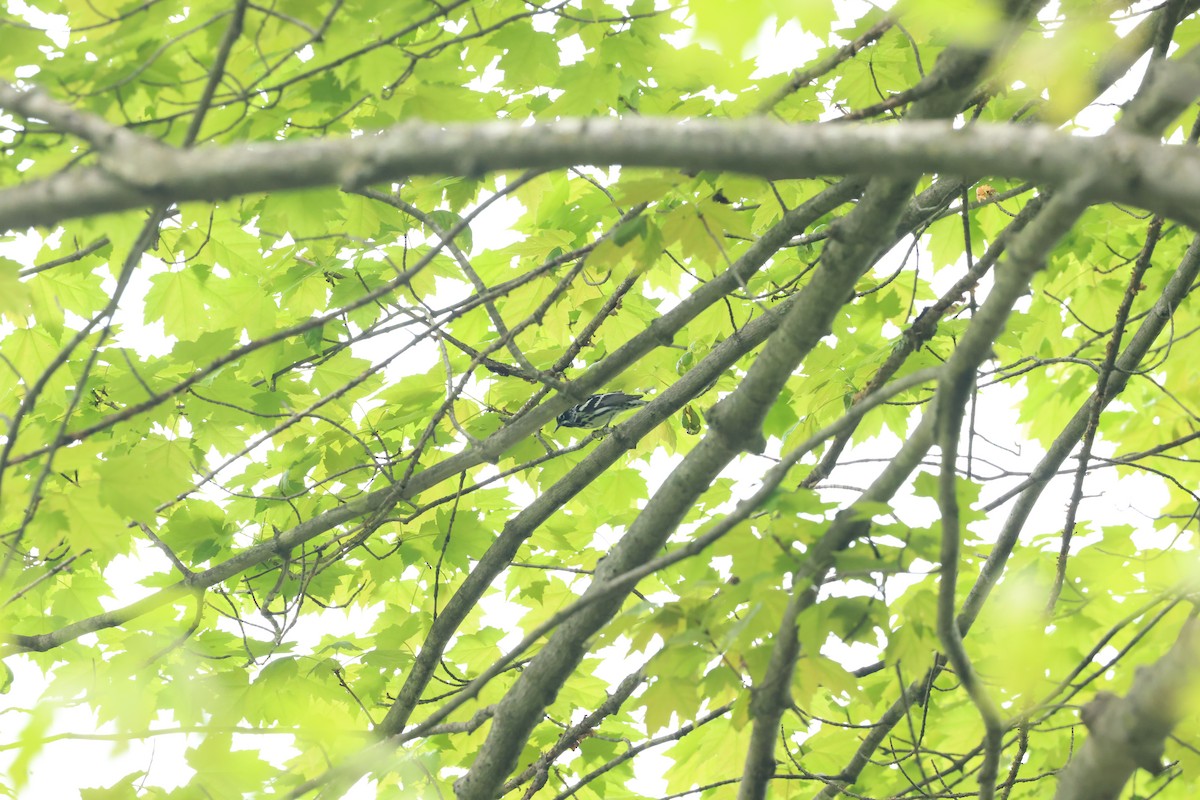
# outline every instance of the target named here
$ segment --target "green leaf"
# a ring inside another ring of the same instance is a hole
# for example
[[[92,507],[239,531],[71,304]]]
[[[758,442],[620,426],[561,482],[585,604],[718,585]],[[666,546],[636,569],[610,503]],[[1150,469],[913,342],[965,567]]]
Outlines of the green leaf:
[[[436,210],[428,213],[429,218],[439,230],[441,235],[448,235],[462,224],[463,218],[455,212],[446,210]],[[453,238],[454,243],[465,253],[470,253],[473,247],[473,237],[470,226],[463,226]]]
[[[232,737],[223,735],[209,735],[200,745],[187,749],[186,756],[187,764],[196,771],[195,784],[213,796],[229,796],[243,791],[247,787],[260,786],[268,780],[273,773],[272,767],[260,759],[253,751],[232,749]]]
[[[617,245],[623,247],[635,238],[646,236],[648,223],[645,217],[640,216],[623,224],[614,231],[613,238],[613,242]]]
[[[80,794],[81,800],[123,800],[137,791],[137,785],[144,783],[145,771],[136,771],[125,776],[106,788],[95,788],[81,789]]]
[[[29,287],[19,280],[18,275],[21,265],[7,258],[0,258],[0,315],[15,323],[23,322],[24,318],[31,310],[31,301]]]
[[[148,324],[162,319],[164,329],[168,334],[182,338],[193,338],[197,331],[204,330],[208,315],[202,300],[202,286],[195,270],[185,269],[180,271],[160,273],[150,279],[151,287],[146,296],[144,321]]]
[[[756,1],[734,7],[716,0],[691,0],[689,7],[696,17],[696,31],[701,40],[708,40],[716,43],[722,52],[732,58],[740,58],[744,53],[747,46],[757,34],[763,23],[764,4]]]
[[[113,458],[98,467],[103,501],[119,513],[136,520],[150,520],[156,505],[174,499],[175,495],[192,484],[193,469],[188,450],[177,441],[161,440],[144,443],[125,454]]]

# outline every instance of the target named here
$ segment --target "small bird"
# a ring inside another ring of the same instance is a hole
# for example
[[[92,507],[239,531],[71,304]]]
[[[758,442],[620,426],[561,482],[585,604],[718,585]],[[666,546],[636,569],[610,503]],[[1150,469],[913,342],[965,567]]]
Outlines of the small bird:
[[[556,431],[562,427],[587,428],[597,428],[607,425],[611,419],[620,413],[646,405],[649,401],[641,400],[642,394],[628,394],[621,392],[611,392],[594,395],[561,413],[556,419]]]

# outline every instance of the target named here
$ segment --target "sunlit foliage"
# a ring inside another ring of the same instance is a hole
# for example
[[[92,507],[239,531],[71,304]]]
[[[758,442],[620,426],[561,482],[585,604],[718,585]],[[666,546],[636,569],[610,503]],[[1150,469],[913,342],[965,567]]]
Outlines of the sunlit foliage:
[[[19,796],[77,759],[80,738],[102,735],[132,767],[117,773],[65,770],[83,797],[341,796],[527,797],[1053,797],[1058,772],[1089,737],[1076,712],[1100,692],[1147,695],[1134,710],[1166,725],[1130,762],[1154,768],[1165,733],[1167,769],[1136,772],[1128,790],[1165,799],[1195,796],[1200,716],[1184,714],[1185,657],[1139,673],[1174,646],[1196,598],[1197,278],[1196,175],[1199,3],[913,0],[885,10],[862,2],[288,0],[31,0],[0,15],[0,22],[0,468],[0,795]],[[636,392],[650,401],[598,431],[552,425],[558,413],[600,391]],[[1129,730],[1089,718],[1097,747]],[[697,122],[694,151],[671,148]],[[544,127],[579,117],[610,127]],[[604,152],[557,157],[580,141]]]

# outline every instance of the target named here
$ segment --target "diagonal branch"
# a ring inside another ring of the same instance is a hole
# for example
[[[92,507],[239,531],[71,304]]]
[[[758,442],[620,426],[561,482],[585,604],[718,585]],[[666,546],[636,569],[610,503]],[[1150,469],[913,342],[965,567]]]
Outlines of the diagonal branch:
[[[1169,652],[1152,665],[1139,668],[1131,689],[1124,698],[1101,692],[1081,710],[1080,715],[1090,734],[1084,744],[1060,774],[1055,800],[1115,800],[1138,767],[1157,775],[1163,771],[1162,757],[1165,740],[1182,717],[1186,706],[1182,701],[1199,677],[1195,666],[1200,654],[1200,625],[1193,615],[1183,627],[1175,644]]]

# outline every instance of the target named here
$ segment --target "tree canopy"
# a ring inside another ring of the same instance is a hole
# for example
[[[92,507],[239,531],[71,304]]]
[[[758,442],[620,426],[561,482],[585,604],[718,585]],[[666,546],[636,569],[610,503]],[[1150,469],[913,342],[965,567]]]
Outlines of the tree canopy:
[[[1196,537],[1200,395],[1193,358],[1200,249],[1200,1],[902,0],[889,9],[863,3],[684,0],[196,0],[27,0],[0,15],[0,560],[1,794],[17,796],[89,738],[146,755],[144,765],[117,781],[72,774],[84,798],[381,796],[478,798],[1193,797],[1200,760]],[[553,425],[564,410],[609,390],[646,399],[602,430]],[[153,743],[186,736],[182,762],[154,763]],[[62,725],[81,709],[96,723],[90,731]]]

